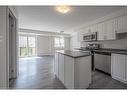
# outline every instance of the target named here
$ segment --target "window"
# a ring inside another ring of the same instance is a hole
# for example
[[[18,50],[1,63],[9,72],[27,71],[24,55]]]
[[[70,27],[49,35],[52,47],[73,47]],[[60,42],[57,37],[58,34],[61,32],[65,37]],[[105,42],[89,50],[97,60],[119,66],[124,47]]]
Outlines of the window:
[[[27,36],[19,36],[19,56],[21,57],[34,56],[36,55],[36,47],[35,43],[36,45],[36,40],[35,36],[29,36],[25,35]]]
[[[62,37],[55,37],[55,48],[64,48],[64,38]]]

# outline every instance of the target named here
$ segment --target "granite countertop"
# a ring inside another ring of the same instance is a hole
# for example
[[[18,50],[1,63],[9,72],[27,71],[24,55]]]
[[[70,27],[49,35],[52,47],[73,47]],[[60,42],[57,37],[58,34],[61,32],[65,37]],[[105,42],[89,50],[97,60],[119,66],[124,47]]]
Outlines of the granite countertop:
[[[126,54],[127,56],[127,50],[123,49],[104,49],[106,48],[102,49],[104,48],[98,50],[94,50],[94,52],[102,52],[111,53],[122,54]]]
[[[83,52],[85,51],[76,51],[64,50],[58,50],[60,51],[55,51],[57,52],[65,55],[68,56],[75,58],[85,57],[86,56],[90,56],[91,54],[91,52],[87,51]]]
[[[95,53],[97,52],[110,53],[123,54],[127,55],[127,49],[119,49],[107,48],[100,48],[102,49],[97,49],[93,50]],[[84,48],[76,48],[77,50],[86,51],[93,51],[89,49]]]

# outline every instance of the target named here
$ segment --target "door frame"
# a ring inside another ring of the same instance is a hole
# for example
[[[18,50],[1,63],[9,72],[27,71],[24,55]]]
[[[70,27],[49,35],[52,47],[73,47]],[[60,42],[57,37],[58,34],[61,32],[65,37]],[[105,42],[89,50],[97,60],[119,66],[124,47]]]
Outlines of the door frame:
[[[6,51],[7,61],[7,81],[8,87],[6,88],[9,88],[9,79],[10,69],[9,71],[10,67],[10,48],[9,50],[10,46],[10,40],[9,42],[10,39],[9,34],[10,30],[9,21],[9,17],[10,15],[13,19],[13,29],[12,27],[13,31],[12,29],[13,33],[13,38],[14,36],[13,41],[14,41],[13,44],[14,45],[13,50],[13,55],[12,53],[13,57],[13,68],[12,66],[13,70],[12,78],[17,78],[18,74],[18,69],[17,71],[18,67],[18,63],[17,65],[18,61],[17,52],[17,45],[18,47],[17,43],[17,39],[18,41],[17,36],[17,30],[18,32],[17,25],[18,27],[17,23],[17,19],[9,7],[7,7],[7,16],[6,14],[7,22],[6,20],[7,24],[7,29],[6,38],[7,36],[6,45],[6,49],[7,53]]]

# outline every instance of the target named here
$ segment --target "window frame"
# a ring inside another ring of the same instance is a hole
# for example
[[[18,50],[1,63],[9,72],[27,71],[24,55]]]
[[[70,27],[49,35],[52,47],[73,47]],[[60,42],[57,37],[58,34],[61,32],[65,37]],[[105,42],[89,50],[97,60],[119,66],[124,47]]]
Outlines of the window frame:
[[[55,49],[64,49],[65,45],[65,41],[64,37],[54,37],[54,45]],[[55,41],[57,38],[59,42],[57,44],[59,45],[56,45],[56,41]],[[63,42],[60,41],[62,38]]]

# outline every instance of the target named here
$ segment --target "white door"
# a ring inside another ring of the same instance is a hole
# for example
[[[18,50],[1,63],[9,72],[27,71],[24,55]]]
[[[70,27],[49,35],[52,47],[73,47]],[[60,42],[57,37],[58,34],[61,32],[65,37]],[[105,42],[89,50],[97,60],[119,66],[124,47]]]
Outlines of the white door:
[[[116,79],[121,80],[125,80],[125,70],[126,66],[125,68],[126,64],[125,66],[126,60],[126,56],[124,55],[116,54],[112,54],[111,56],[111,60],[112,68],[111,66],[112,77],[114,77]]]
[[[59,58],[58,62],[59,60],[58,64],[59,62],[58,68],[59,74],[59,78],[64,85],[64,55],[63,54],[59,54]]]
[[[68,88],[73,89],[74,87],[74,58],[66,56],[65,57],[65,84],[66,88]]]

